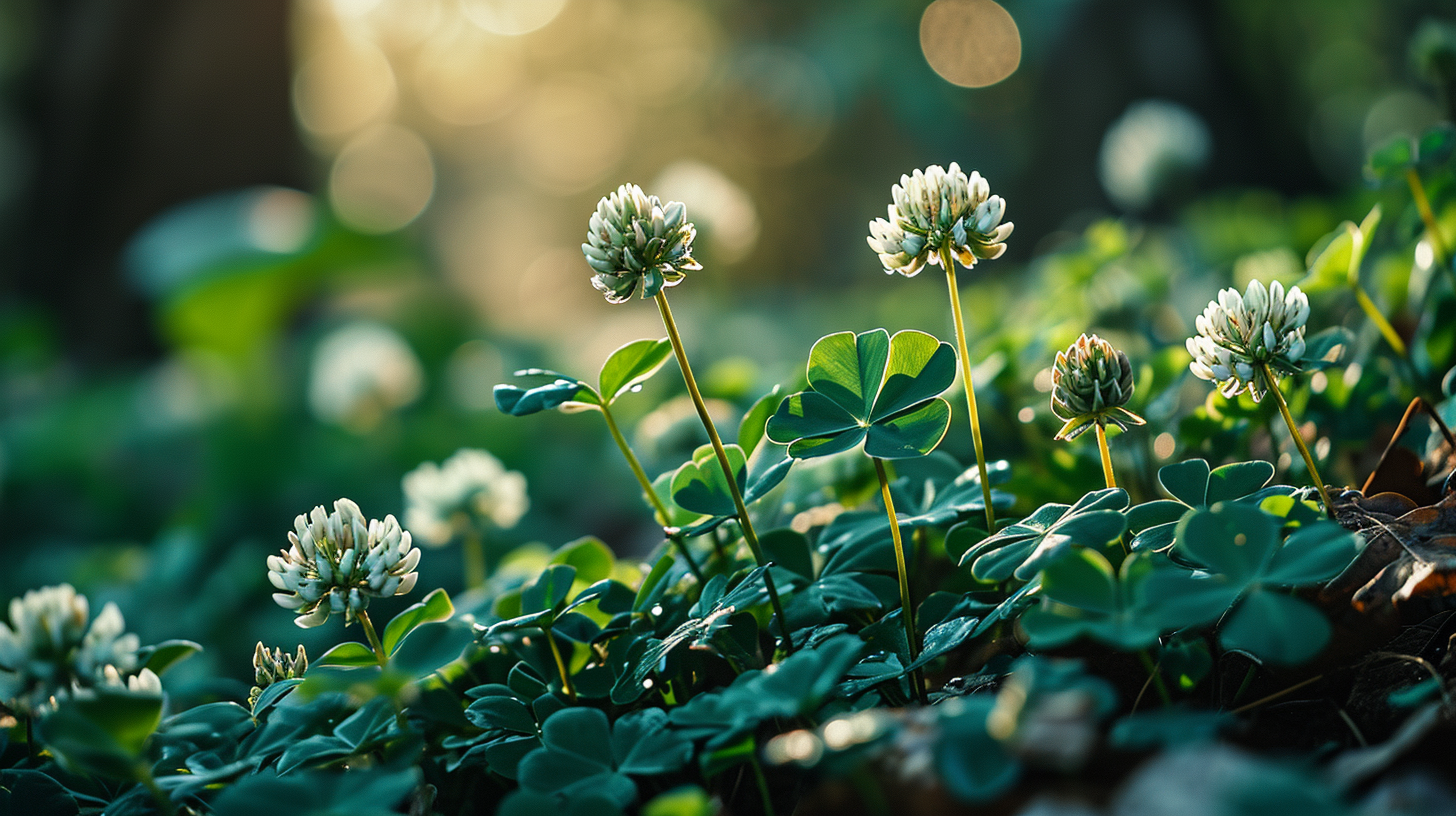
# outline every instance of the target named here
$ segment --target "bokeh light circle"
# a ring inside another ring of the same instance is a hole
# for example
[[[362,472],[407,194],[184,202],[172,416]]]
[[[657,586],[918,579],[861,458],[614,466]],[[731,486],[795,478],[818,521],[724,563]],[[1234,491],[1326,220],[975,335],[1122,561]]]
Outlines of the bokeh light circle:
[[[349,142],[335,159],[329,178],[330,199],[339,218],[350,227],[366,233],[385,233],[405,227],[422,212],[432,196],[434,187],[434,169],[430,150],[421,138],[412,131],[397,125],[387,124],[366,131]]]
[[[1021,46],[1019,31],[1011,15],[993,0],[935,0],[923,13],[920,25],[920,43],[927,62],[938,75],[953,84],[964,87],[984,87],[1000,82],[1015,71],[1020,62]]]
[[[462,8],[466,16],[482,29],[498,35],[515,36],[528,33],[544,26],[556,18],[566,4],[566,0],[463,0]]]

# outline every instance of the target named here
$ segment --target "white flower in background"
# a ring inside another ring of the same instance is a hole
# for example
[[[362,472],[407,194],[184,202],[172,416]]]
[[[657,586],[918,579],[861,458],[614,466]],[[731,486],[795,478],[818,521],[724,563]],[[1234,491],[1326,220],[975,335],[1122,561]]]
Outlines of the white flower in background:
[[[484,450],[466,448],[459,450],[440,465],[426,462],[404,476],[402,485],[406,500],[405,526],[428,545],[439,546],[447,544],[467,526],[487,522],[497,528],[504,529],[514,526],[529,508],[525,477],[517,471],[507,471],[497,458]]]
[[[361,321],[338,328],[321,340],[314,352],[309,388],[309,405],[319,419],[366,431],[388,413],[410,404],[419,396],[423,383],[423,369],[417,357],[399,333],[380,323]]]
[[[1296,285],[1286,293],[1279,281],[1272,282],[1267,290],[1259,280],[1250,282],[1242,296],[1233,288],[1223,290],[1196,320],[1198,335],[1187,340],[1186,348],[1193,357],[1190,368],[1198,378],[1215,382],[1224,397],[1231,398],[1247,388],[1254,401],[1259,401],[1267,389],[1277,385],[1265,381],[1261,367],[1267,364],[1275,376],[1299,372],[1306,347],[1304,337],[1309,308],[1307,297]]]
[[[316,506],[308,517],[298,515],[294,531],[289,533],[290,549],[268,557],[269,580],[279,591],[272,597],[281,606],[297,612],[296,625],[306,628],[322,625],[331,613],[344,615],[346,625],[367,608],[370,598],[407,594],[415,585],[420,552],[412,546],[410,532],[403,531],[392,514],[381,520],[367,520],[358,506],[347,498],[334,502],[334,512],[326,514],[322,506]]]
[[[44,710],[53,697],[63,697],[114,678],[118,683],[137,668],[138,636],[126,633],[123,617],[116,605],[108,602],[94,620],[90,620],[88,600],[66,584],[28,591],[22,598],[12,599],[9,606],[9,625],[0,622],[0,698],[11,709],[32,713]]]
[[[990,195],[988,182],[974,170],[968,178],[953,161],[948,169],[935,165],[902,177],[901,182],[892,187],[893,204],[888,206],[888,219],[877,219],[869,224],[868,245],[878,254],[886,272],[914,276],[927,264],[940,265],[939,251],[945,246],[964,267],[970,268],[979,259],[995,259],[1005,251],[1005,241],[1013,231],[1013,223],[1000,223],[1005,211],[1004,198]]]
[[[1154,203],[1160,196],[1197,173],[1207,164],[1211,151],[1211,141],[1207,127],[1197,115],[1181,105],[1161,100],[1145,100],[1133,104],[1107,131],[1102,142],[1099,159],[1099,178],[1106,193],[1115,204],[1126,210],[1140,211]]]

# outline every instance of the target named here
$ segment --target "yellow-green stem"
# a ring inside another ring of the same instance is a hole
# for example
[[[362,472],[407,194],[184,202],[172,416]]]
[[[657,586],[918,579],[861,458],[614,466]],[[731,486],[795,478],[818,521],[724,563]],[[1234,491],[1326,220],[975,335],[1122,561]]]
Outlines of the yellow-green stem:
[[[612,437],[616,443],[654,511],[657,521],[664,529],[667,536],[675,545],[685,560],[691,572],[701,585],[705,581],[700,568],[691,554],[681,536],[667,532],[669,525],[669,512],[654,489],[639,461],[625,439],[607,405],[603,404],[599,407]]]
[[[575,703],[577,698],[570,678],[570,674],[551,632],[549,628],[543,630],[545,637],[561,678],[563,691],[571,702]]]
[[[369,616],[367,611],[361,609],[355,615],[361,624],[368,642],[375,655],[380,666],[384,667],[387,662],[387,656]]]
[[[665,291],[660,290],[655,297],[664,326],[667,331],[685,383],[700,419],[708,435],[728,487],[744,537],[758,566],[766,566],[766,561],[737,483],[736,475],[728,460],[726,452],[693,376],[678,329],[667,301]],[[789,631],[787,618],[778,595],[772,583],[768,582],[770,601],[778,621],[786,650],[792,651],[793,647]]]
[[[876,457],[870,457],[875,466],[890,527],[896,560],[902,611],[902,621],[904,625],[910,657],[912,662],[920,655],[918,645],[908,578],[908,570],[902,538],[885,468],[882,460]],[[915,688],[916,697],[923,704],[927,702],[919,670],[912,672],[911,681]]]
[[[1396,353],[1402,357],[1409,357],[1406,345],[1394,328],[1379,310],[1362,285],[1355,283],[1353,287],[1357,301],[1370,319],[1377,327],[1386,340]]]
[[[487,568],[483,538],[476,521],[467,519],[463,527],[462,553],[465,585],[467,589],[474,589],[483,586],[486,580]]]
[[[1267,364],[1261,364],[1262,373],[1267,383],[1269,392],[1274,398],[1277,406],[1305,463],[1327,513],[1333,515],[1333,507],[1323,481],[1319,474],[1312,456],[1303,440],[1296,423],[1279,388],[1278,381]]]
[[[955,334],[967,401],[967,409],[982,490],[988,532],[995,533],[995,518],[990,486],[985,458],[971,366],[965,335],[964,322],[959,298],[953,258],[949,248],[943,246],[940,250],[940,258],[946,274],[953,316]]]
[[[1094,425],[1099,448],[1106,486],[1108,488],[1117,488],[1104,426],[1102,422],[1096,421]]]
[[[1171,706],[1172,702],[1168,689],[1161,675],[1158,664],[1153,661],[1146,649],[1139,652],[1140,659],[1155,687],[1165,707]]]
[[[750,760],[756,783],[764,810],[765,816],[777,816],[763,770],[758,755],[756,743],[750,752]]]
[[[1406,178],[1415,204],[1428,233],[1436,262],[1456,284],[1456,271],[1451,268],[1450,259],[1443,236],[1419,176],[1414,168],[1407,168]]]

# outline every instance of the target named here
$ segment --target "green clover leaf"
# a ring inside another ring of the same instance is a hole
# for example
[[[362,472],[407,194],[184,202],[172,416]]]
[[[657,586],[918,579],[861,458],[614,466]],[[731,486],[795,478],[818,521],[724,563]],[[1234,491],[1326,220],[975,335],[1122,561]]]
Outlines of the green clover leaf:
[[[1164,466],[1159,470],[1158,481],[1172,499],[1147,502],[1131,508],[1127,513],[1129,528],[1136,534],[1131,543],[1132,551],[1165,551],[1172,547],[1178,521],[1191,509],[1203,509],[1222,501],[1231,501],[1257,503],[1272,495],[1287,495],[1295,491],[1292,487],[1280,485],[1268,486],[1276,471],[1272,464],[1259,460],[1228,464],[1212,470],[1204,459],[1193,459]]]
[[[1074,505],[1052,504],[1045,505],[1026,518],[1001,530],[971,547],[961,556],[960,565],[971,564],[973,574],[978,580],[1000,582],[1013,577],[1029,581],[1043,567],[1075,544],[1096,548],[1115,540],[1125,532],[1127,522],[1122,513],[1128,506],[1127,493],[1120,488],[1108,488],[1088,493]]]
[[[866,454],[882,460],[922,456],[939,444],[949,426],[950,404],[938,396],[954,381],[956,361],[953,347],[923,332],[908,330],[891,335],[878,328],[858,335],[846,331],[821,338],[811,350],[807,369],[810,390],[786,397],[767,423],[767,437],[776,443],[787,444],[792,458],[810,458],[849,450],[863,442]]]

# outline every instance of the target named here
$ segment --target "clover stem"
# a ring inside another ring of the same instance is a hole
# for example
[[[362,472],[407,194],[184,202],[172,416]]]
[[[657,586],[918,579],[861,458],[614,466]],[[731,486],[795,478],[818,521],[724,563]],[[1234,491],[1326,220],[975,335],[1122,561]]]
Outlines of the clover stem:
[[[576,693],[572,685],[569,673],[552,633],[549,628],[542,628],[562,682],[562,690],[573,704],[577,701]]]
[[[947,246],[942,246],[939,251],[941,261],[946,273],[957,344],[967,402],[968,414],[985,508],[988,533],[995,533],[995,518],[982,438],[969,354],[965,337],[964,325],[952,255]]]
[[[462,550],[465,585],[467,589],[473,589],[484,585],[487,572],[486,556],[482,536],[476,524],[472,521],[466,524],[462,546]]]
[[[753,527],[734,472],[728,460],[725,449],[699,390],[687,359],[678,329],[667,301],[665,291],[660,290],[655,297],[664,326],[667,331],[685,383],[700,419],[707,433],[726,481],[744,537],[758,566],[768,566]],[[792,651],[793,647],[789,632],[788,623],[781,601],[772,583],[768,582],[770,601],[775,615],[778,619],[786,650]]]
[[[769,816],[777,816],[762,767],[757,755],[757,746],[755,745],[750,753],[750,759],[757,787],[760,794],[765,814]]]
[[[667,537],[674,543],[685,560],[695,578],[700,584],[705,581],[700,568],[692,556],[681,536],[667,532],[669,525],[669,512],[654,489],[644,470],[620,430],[605,401],[600,407],[601,413],[614,440],[643,491]]]
[[[1153,661],[1147,650],[1143,649],[1138,654],[1143,665],[1153,682],[1165,707],[1171,706],[1172,702],[1169,692],[1161,675],[1158,664]]]
[[[908,577],[908,572],[902,538],[885,468],[882,460],[877,457],[870,457],[875,465],[890,527],[896,560],[902,609],[902,621],[904,625],[910,657],[912,662],[919,656]],[[915,689],[917,699],[923,704],[927,702],[918,668],[912,674],[912,683]]]
[[[1094,421],[1095,430],[1099,448],[1106,486],[1108,489],[1117,487],[1103,423],[1099,421]]]
[[[1312,456],[1304,442],[1286,402],[1279,389],[1278,382],[1267,363],[1261,363],[1261,369],[1278,408],[1298,449],[1302,456],[1327,513],[1333,515],[1333,507],[1323,481],[1319,474]]]
[[[1385,318],[1362,285],[1357,282],[1353,286],[1354,291],[1357,301],[1370,319],[1376,326],[1395,352],[1402,357],[1408,357],[1408,351],[1404,342],[1389,321]]]
[[[1452,283],[1456,286],[1456,270],[1451,269],[1450,260],[1443,236],[1418,173],[1413,167],[1407,169],[1406,179],[1419,214],[1426,228],[1437,263],[1452,279]]]
[[[360,622],[370,646],[373,651],[380,666],[384,667],[387,662],[387,656],[369,616],[366,610],[361,609],[355,613],[357,618]]]

